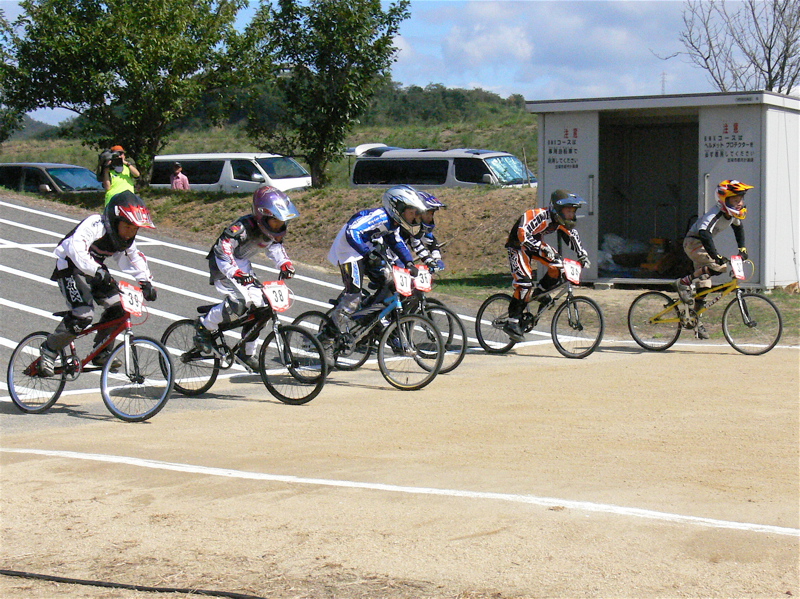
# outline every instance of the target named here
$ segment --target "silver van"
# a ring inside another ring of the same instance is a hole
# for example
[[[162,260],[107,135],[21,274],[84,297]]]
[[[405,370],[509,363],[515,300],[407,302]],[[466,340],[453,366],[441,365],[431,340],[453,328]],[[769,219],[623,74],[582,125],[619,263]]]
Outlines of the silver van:
[[[159,155],[154,158],[150,187],[158,189],[171,189],[170,177],[175,163],[180,163],[183,172],[188,178],[190,189],[194,191],[216,191],[230,193],[239,193],[252,192],[266,184],[273,186],[282,191],[303,189],[311,186],[311,176],[301,165],[292,158],[276,154],[262,153],[211,153],[207,154],[181,154]]]
[[[353,152],[356,157],[350,179],[352,187],[388,187],[400,184],[408,184],[422,189],[440,187],[466,187],[482,185],[492,185],[504,187],[537,187],[538,183],[534,175],[520,159],[510,153],[478,149],[431,150],[423,149],[405,149],[373,144],[359,152],[360,147]]]

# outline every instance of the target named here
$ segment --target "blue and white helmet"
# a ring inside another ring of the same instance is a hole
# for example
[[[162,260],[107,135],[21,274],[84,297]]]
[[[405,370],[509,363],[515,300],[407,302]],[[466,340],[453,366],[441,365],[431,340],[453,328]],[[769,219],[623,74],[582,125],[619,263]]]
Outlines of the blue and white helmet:
[[[413,235],[417,235],[421,229],[421,225],[419,219],[415,219],[411,222],[406,221],[402,213],[409,207],[416,209],[420,214],[428,209],[418,192],[412,187],[408,185],[399,185],[390,188],[385,191],[382,197],[382,205],[391,218],[403,228]]]
[[[446,208],[446,205],[432,194],[425,191],[419,191],[418,193],[425,204],[428,212],[431,212],[431,223],[422,222],[421,227],[424,232],[431,233],[435,227],[435,222],[433,219],[433,213],[442,208]]]

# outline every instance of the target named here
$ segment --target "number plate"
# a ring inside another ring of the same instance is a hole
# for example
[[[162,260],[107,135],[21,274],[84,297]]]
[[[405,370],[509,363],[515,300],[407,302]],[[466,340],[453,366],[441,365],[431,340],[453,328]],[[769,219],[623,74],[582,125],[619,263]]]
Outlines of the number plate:
[[[733,272],[735,278],[743,280],[745,278],[743,262],[741,257],[739,254],[731,256],[730,261]]]
[[[277,312],[284,312],[290,307],[291,301],[291,297],[290,290],[283,280],[263,283],[264,292],[273,310]]]
[[[394,265],[393,268],[393,273],[395,288],[400,295],[409,296],[412,294],[412,278],[408,270]]]
[[[134,316],[142,316],[143,310],[143,294],[141,290],[138,286],[129,283],[125,281],[119,281],[118,286],[120,293],[121,304],[124,310]]]
[[[564,272],[567,279],[572,283],[576,285],[580,283],[580,277],[582,269],[580,262],[574,260],[563,258]]]
[[[418,267],[419,271],[418,275],[414,280],[414,284],[415,288],[423,292],[427,292],[431,291],[432,287],[432,278],[431,274],[429,270],[426,266],[422,265]]]

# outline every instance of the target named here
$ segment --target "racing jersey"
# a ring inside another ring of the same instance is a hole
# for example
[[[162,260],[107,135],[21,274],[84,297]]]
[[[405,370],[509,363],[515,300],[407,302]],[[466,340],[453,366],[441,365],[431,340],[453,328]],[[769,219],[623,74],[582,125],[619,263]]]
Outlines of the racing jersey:
[[[235,221],[224,230],[207,255],[211,277],[211,284],[218,280],[226,278],[231,279],[237,271],[252,273],[251,258],[262,250],[273,260],[279,269],[290,260],[282,242],[267,236],[263,233],[252,215],[245,215]]]
[[[328,254],[328,259],[332,264],[337,265],[358,260],[365,256],[376,247],[374,243],[382,241],[388,245],[397,257],[397,265],[403,267],[414,260],[408,247],[399,235],[400,225],[390,218],[384,208],[379,207],[372,209],[362,210],[350,218],[337,235]]]
[[[722,231],[730,227],[734,228],[733,229],[737,244],[740,248],[745,246],[744,230],[742,220],[734,218],[724,212],[721,205],[717,202],[710,210],[694,223],[687,233],[687,237],[699,239],[702,243],[707,253],[712,257],[718,255],[713,239],[717,235]]]
[[[537,208],[526,211],[515,223],[511,228],[505,248],[522,249],[544,257],[548,255],[544,248],[549,245],[543,240],[543,236],[557,231],[562,240],[569,244],[579,257],[587,255],[581,244],[578,231],[574,229],[570,230],[552,220],[550,209]]]
[[[101,215],[93,215],[85,219],[64,237],[53,252],[57,259],[56,267],[51,279],[55,280],[68,276],[77,270],[89,277],[93,277],[107,258],[112,257],[116,260],[121,270],[138,281],[151,281],[152,277],[144,255],[136,248],[135,239],[125,250],[116,250],[102,220]]]

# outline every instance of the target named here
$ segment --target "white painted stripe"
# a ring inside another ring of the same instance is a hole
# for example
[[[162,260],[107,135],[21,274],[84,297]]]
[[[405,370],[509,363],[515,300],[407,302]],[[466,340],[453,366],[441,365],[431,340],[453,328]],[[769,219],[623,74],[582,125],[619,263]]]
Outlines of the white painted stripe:
[[[782,527],[762,524],[744,523],[728,521],[605,504],[526,495],[403,486],[386,484],[299,477],[288,475],[279,475],[167,462],[131,457],[48,450],[0,448],[2,452],[113,463],[146,468],[222,477],[311,485],[361,489],[399,493],[506,501],[550,507],[562,507],[583,511],[603,513],[700,526],[800,537],[800,529]]]

